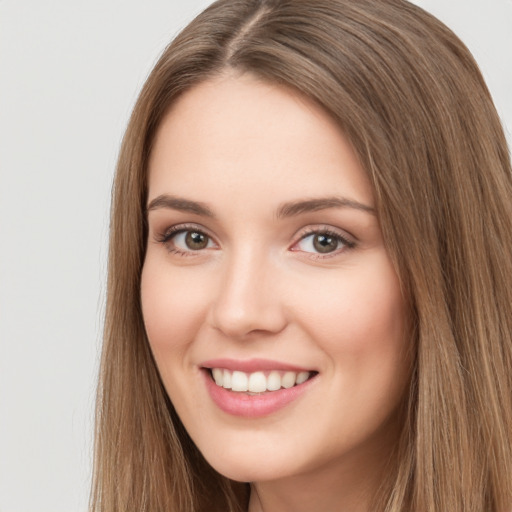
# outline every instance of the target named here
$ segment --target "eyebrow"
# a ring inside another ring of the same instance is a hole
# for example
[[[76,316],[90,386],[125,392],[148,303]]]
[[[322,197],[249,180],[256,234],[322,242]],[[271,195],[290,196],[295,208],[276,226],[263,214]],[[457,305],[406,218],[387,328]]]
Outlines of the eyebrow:
[[[304,213],[318,211],[331,208],[349,208],[358,210],[375,215],[375,209],[372,207],[355,200],[343,197],[333,196],[332,197],[307,199],[288,202],[281,205],[277,211],[277,219],[284,218],[300,215]]]
[[[201,216],[213,218],[215,217],[213,212],[205,203],[193,201],[187,199],[165,194],[158,196],[149,203],[146,212],[162,208],[172,209],[184,212],[192,213]]]
[[[349,208],[354,209],[375,215],[375,209],[372,207],[355,200],[343,197],[333,196],[332,197],[305,199],[297,200],[284,203],[277,209],[276,215],[277,219],[292,217],[305,213],[318,211],[331,208]],[[173,209],[179,211],[191,213],[211,218],[215,218],[213,211],[204,203],[165,194],[158,196],[150,202],[147,208],[146,212],[162,208]]]

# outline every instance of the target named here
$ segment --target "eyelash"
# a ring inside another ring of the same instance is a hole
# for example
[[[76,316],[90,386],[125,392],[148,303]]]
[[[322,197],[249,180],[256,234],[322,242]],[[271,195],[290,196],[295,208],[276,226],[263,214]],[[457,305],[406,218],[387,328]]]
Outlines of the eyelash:
[[[315,235],[326,235],[335,239],[345,247],[339,248],[331,252],[322,254],[317,252],[306,252],[309,258],[317,260],[326,259],[337,256],[342,252],[356,248],[356,243],[340,233],[328,227],[317,227],[313,228],[308,228],[303,232],[301,234],[298,241],[293,244],[294,247],[310,236]]]
[[[180,224],[169,228],[160,234],[156,236],[156,241],[164,245],[170,253],[176,254],[180,256],[196,256],[200,251],[187,250],[189,251],[182,250],[174,246],[170,245],[171,240],[179,234],[189,232],[199,233],[205,236],[209,239],[213,238],[202,229],[198,229],[198,227],[194,225]]]
[[[294,243],[291,250],[299,252],[293,248],[308,237],[314,235],[326,235],[335,239],[345,247],[325,254],[320,253],[303,251],[312,259],[325,259],[336,256],[341,252],[356,248],[356,243],[345,236],[327,227],[319,227],[317,228],[309,228],[300,234],[298,241]],[[195,250],[182,250],[170,244],[171,240],[179,234],[189,232],[193,232],[201,234],[212,240],[212,237],[203,230],[194,225],[188,225],[180,224],[169,228],[154,238],[157,242],[164,245],[170,253],[185,257],[196,256],[205,249]]]

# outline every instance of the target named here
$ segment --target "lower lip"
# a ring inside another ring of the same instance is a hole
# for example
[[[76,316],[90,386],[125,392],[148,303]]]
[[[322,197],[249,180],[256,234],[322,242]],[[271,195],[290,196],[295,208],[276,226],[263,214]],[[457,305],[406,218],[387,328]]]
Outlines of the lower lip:
[[[307,391],[314,380],[316,380],[316,376],[299,385],[297,385],[291,388],[254,395],[249,395],[242,392],[236,392],[217,386],[213,380],[208,370],[203,371],[207,389],[214,403],[223,411],[231,415],[249,418],[263,417],[279,411],[298,398],[306,391]]]

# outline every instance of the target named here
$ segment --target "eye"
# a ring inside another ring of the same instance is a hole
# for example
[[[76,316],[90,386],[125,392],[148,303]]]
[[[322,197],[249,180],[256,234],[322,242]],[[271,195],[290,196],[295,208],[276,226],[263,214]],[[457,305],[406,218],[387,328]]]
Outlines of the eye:
[[[197,231],[183,231],[174,235],[171,239],[176,247],[183,250],[190,250],[195,251],[205,249],[212,245],[210,238],[205,234],[201,232]]]
[[[320,255],[327,255],[333,253],[338,252],[344,248],[351,248],[356,245],[340,234],[326,230],[311,232],[302,237],[294,247],[294,249],[308,253],[314,253]]]
[[[204,232],[196,228],[188,228],[181,226],[176,226],[167,231],[156,240],[165,245],[170,252],[181,254],[187,254],[215,247],[213,240]]]

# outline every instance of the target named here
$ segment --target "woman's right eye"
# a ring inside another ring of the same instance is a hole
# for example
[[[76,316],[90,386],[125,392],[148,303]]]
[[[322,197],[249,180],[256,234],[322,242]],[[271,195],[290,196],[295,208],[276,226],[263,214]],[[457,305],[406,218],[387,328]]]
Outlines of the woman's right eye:
[[[170,252],[181,254],[187,254],[215,247],[215,245],[210,237],[202,231],[195,229],[178,229],[166,232],[158,241],[164,244]]]

